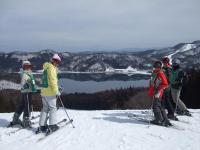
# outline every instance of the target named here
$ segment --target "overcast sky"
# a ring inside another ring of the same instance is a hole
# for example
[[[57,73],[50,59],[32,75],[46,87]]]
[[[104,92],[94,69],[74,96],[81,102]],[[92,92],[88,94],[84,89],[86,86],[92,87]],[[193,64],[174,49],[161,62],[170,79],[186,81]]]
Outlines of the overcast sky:
[[[52,49],[62,51],[68,51],[99,50],[115,50],[125,48],[147,48],[172,46],[180,42],[191,42],[195,40],[200,40],[200,0],[0,0],[0,51],[12,51],[16,50],[31,51],[35,51],[45,49]]]

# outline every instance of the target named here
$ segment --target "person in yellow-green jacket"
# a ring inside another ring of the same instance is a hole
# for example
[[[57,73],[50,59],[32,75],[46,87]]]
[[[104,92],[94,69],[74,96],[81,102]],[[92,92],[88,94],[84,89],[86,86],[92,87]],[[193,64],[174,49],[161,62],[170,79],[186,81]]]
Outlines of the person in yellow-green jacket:
[[[59,88],[58,84],[58,80],[57,75],[58,75],[58,71],[57,67],[61,61],[61,59],[58,54],[54,54],[50,62],[47,62],[43,64],[43,78],[42,76],[43,87],[41,90],[42,101],[43,107],[40,116],[39,124],[39,128],[37,129],[36,134],[40,132],[47,132],[47,130],[50,130],[51,132],[55,131],[59,128],[57,124],[57,119],[56,115],[57,109],[56,104],[57,100],[57,96],[60,96]],[[47,125],[47,121],[49,118],[49,125]]]
[[[18,105],[13,117],[13,120],[10,122],[9,127],[16,125],[20,125],[25,128],[27,127],[31,127],[30,115],[32,102],[32,93],[34,93],[38,91],[35,83],[35,78],[32,72],[31,67],[32,69],[32,65],[29,60],[28,62],[27,60],[25,61],[23,61],[22,66],[23,70],[21,74],[21,100],[19,104]],[[19,117],[20,117],[22,113],[23,111],[23,121],[21,121]]]

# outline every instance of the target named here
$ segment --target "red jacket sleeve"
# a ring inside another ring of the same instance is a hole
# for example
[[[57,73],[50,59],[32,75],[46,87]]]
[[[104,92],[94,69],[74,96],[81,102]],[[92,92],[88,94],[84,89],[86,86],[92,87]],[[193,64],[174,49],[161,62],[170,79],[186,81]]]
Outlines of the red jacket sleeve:
[[[161,90],[163,90],[168,87],[168,82],[166,77],[164,73],[163,72],[159,72],[161,73],[158,73],[158,77],[160,81],[161,79],[161,83],[158,88],[159,92]]]
[[[161,98],[163,95],[163,90],[168,87],[168,82],[166,77],[164,73],[163,72],[159,72],[157,75],[156,80],[159,80],[160,82],[157,88],[158,92],[159,90],[160,96]],[[155,93],[155,89],[156,91],[155,86],[154,88],[151,84],[149,88],[148,95],[151,97],[153,97]]]

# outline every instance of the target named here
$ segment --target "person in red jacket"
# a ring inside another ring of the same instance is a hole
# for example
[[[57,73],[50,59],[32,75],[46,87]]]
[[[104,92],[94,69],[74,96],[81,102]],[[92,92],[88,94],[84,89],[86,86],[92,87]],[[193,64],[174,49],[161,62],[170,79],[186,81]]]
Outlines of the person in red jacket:
[[[154,67],[150,82],[149,92],[149,96],[153,99],[153,106],[152,106],[154,114],[155,119],[151,121],[150,122],[157,125],[165,126],[169,126],[172,124],[169,121],[162,103],[162,98],[164,89],[168,87],[168,82],[166,77],[163,71],[162,70],[162,62],[158,61],[156,61],[153,66]]]

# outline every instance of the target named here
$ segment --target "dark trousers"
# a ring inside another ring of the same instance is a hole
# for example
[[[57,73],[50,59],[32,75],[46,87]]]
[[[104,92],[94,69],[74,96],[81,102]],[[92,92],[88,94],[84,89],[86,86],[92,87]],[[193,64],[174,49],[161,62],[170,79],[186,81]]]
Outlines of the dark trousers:
[[[170,88],[167,88],[164,90],[162,102],[164,104],[162,104],[164,108],[166,108],[168,112],[168,115],[174,116],[174,111],[175,111],[172,100]]]
[[[161,99],[157,98],[156,97],[153,101],[153,108],[154,116],[156,121],[161,121],[162,122],[164,120],[168,120],[168,118],[166,114],[165,110],[162,104]]]
[[[32,93],[22,93],[21,101],[20,102],[17,108],[15,113],[19,114],[19,116],[23,113],[21,112],[25,113],[23,115],[23,118],[27,117],[31,117],[30,116],[32,101]]]

